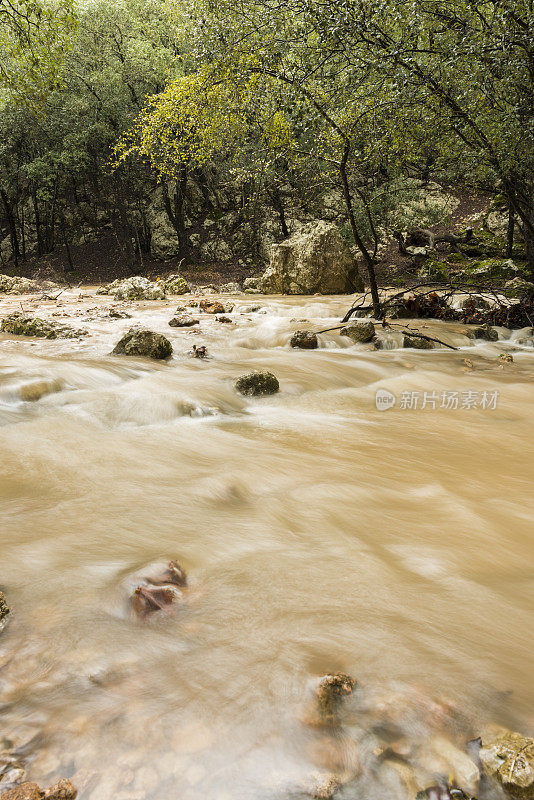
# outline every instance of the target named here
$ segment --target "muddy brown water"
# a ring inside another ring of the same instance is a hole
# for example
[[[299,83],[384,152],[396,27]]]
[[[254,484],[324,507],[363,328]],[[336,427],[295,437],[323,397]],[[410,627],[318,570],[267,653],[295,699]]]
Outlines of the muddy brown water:
[[[323,329],[334,325],[347,308],[348,298],[237,298],[231,326],[203,314],[197,329],[178,329],[167,326],[179,300],[124,305],[133,320],[105,319],[111,298],[68,292],[55,303],[23,298],[24,309],[91,331],[83,341],[41,341],[2,335],[0,342],[1,536],[0,583],[14,611],[0,642],[0,732],[26,753],[29,777],[45,785],[67,775],[78,783],[82,800],[273,797],[314,770],[302,710],[310,677],[338,668],[356,677],[366,691],[446,698],[472,720],[473,733],[487,721],[499,721],[533,733],[532,629],[533,411],[534,348],[516,344],[517,334],[496,343],[469,343],[462,325],[429,323],[424,330],[462,348],[458,351],[372,350],[331,333],[322,335],[318,351],[292,351],[287,344],[295,328]],[[171,615],[141,623],[130,617],[127,600],[134,573],[169,557],[178,559],[188,571],[191,587],[187,603]],[[108,355],[132,321],[164,333],[174,345],[174,358],[165,363]],[[232,386],[239,374],[265,367],[279,376],[281,393],[265,399],[241,398]],[[396,406],[382,411],[375,408],[378,389],[394,394]],[[207,344],[211,359],[203,361],[186,356],[194,344]],[[19,297],[2,299],[2,313],[19,308]],[[514,364],[502,364],[502,352],[513,352]],[[261,312],[241,313],[240,308],[259,304]]]

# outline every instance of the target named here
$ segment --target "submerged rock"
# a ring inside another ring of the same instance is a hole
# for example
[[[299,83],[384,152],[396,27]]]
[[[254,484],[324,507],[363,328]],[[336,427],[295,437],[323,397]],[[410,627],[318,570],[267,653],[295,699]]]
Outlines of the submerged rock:
[[[0,331],[17,335],[51,339],[56,339],[60,338],[69,339],[76,338],[87,335],[88,331],[80,329],[75,329],[63,324],[27,315],[20,312],[15,312],[5,317],[4,317],[0,326]]]
[[[232,319],[226,316],[217,316],[216,319],[217,322],[224,323],[232,323]]]
[[[132,328],[129,332],[122,337],[111,353],[116,355],[139,356],[149,357],[155,359],[165,359],[170,357],[173,351],[172,346],[168,339],[163,335],[145,329]]]
[[[165,293],[172,295],[180,295],[188,293],[190,289],[189,285],[183,276],[179,274],[172,274],[165,279]]]
[[[475,338],[482,339],[489,341],[497,341],[499,337],[497,331],[493,328],[489,326],[478,327],[473,330],[473,334]]]
[[[375,333],[375,328],[372,322],[368,321],[368,322],[357,323],[355,322],[341,329],[340,334],[351,338],[354,343],[367,343],[373,340]]]
[[[276,394],[279,390],[279,382],[275,375],[268,371],[254,371],[254,372],[244,375],[237,379],[235,386],[236,390],[241,394],[245,396],[262,396]]]
[[[172,318],[169,322],[169,326],[174,327],[190,327],[199,324],[199,320],[195,319],[189,315],[183,314]]]
[[[291,338],[290,345],[292,348],[309,349],[317,349],[318,345],[318,341],[317,336],[314,332],[306,330],[297,330]]]
[[[264,293],[301,294],[333,294],[363,290],[363,284],[359,275],[356,263],[349,246],[333,223],[320,220],[302,226],[290,237],[282,242],[271,247],[270,265],[262,277],[260,287]]]
[[[519,800],[534,800],[534,739],[505,729],[501,728],[494,731],[490,731],[482,736],[482,746],[479,752],[479,758],[486,772],[494,777],[508,793]]]
[[[424,339],[417,336],[413,336],[405,335],[403,341],[403,347],[407,348],[424,349],[433,349],[433,342]]]

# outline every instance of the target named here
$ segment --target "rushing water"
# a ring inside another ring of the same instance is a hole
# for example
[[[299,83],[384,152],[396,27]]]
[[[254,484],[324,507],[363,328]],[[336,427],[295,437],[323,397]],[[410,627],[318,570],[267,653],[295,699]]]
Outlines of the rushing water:
[[[338,668],[355,676],[368,693],[417,697],[445,697],[477,726],[496,719],[532,733],[534,689],[532,678],[532,397],[534,350],[511,341],[470,344],[457,324],[428,327],[461,350],[373,350],[328,332],[316,352],[289,349],[291,330],[330,328],[347,308],[347,298],[241,298],[228,326],[204,315],[196,329],[177,329],[167,326],[177,301],[130,305],[133,320],[108,320],[101,315],[110,298],[65,294],[57,303],[23,304],[91,332],[83,341],[45,341],[3,336],[0,342],[1,545],[0,583],[14,611],[0,642],[0,733],[26,746],[29,777],[44,784],[72,775],[83,800],[245,799],[280,796],[277,792],[304,779],[318,765],[302,717],[310,677]],[[176,613],[142,622],[131,617],[127,599],[135,573],[149,574],[151,562],[175,558],[187,568],[191,589]],[[167,363],[108,356],[112,347],[133,321],[164,333],[173,343],[174,357]],[[253,368],[267,368],[279,376],[281,393],[265,399],[241,398],[233,389],[235,378]],[[374,397],[379,388],[397,397],[396,407],[379,412]],[[193,344],[207,344],[209,360],[187,357]],[[442,408],[442,392],[457,393],[458,407]],[[17,309],[18,298],[2,301],[4,311]],[[262,306],[260,313],[239,313],[254,302]],[[513,352],[513,365],[498,359],[503,351]],[[416,396],[419,408],[406,407]]]

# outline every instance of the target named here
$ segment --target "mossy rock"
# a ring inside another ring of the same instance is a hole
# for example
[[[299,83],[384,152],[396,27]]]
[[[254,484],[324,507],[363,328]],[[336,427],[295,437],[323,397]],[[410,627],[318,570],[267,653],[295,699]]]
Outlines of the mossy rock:
[[[172,274],[165,281],[165,292],[170,295],[180,295],[188,293],[190,289],[189,285],[183,276],[179,274]]]
[[[359,323],[355,322],[341,329],[340,334],[351,338],[354,343],[367,343],[373,340],[375,333],[375,329],[374,325],[370,320],[365,322]]]
[[[126,335],[122,337],[113,350],[111,354],[144,357],[148,357],[154,359],[168,359],[172,354],[173,350],[170,341],[163,335],[148,330],[133,328]]]
[[[275,394],[279,391],[279,382],[275,375],[267,370],[262,371],[257,371],[244,375],[237,379],[235,386],[236,390],[241,394],[245,396],[263,396]]]
[[[315,332],[307,330],[297,330],[291,338],[290,342],[291,348],[308,349],[317,349],[318,345],[318,340]]]
[[[14,335],[53,339],[61,338],[66,339],[76,338],[87,335],[87,331],[79,329],[77,330],[65,325],[36,317],[32,317],[19,312],[15,312],[3,318],[0,328],[2,332],[10,333]]]
[[[421,338],[417,336],[412,336],[404,335],[403,346],[405,348],[411,348],[425,350],[433,349],[433,342]]]
[[[473,334],[475,338],[482,339],[488,341],[498,341],[499,336],[497,331],[493,328],[490,325],[477,327],[473,330]]]

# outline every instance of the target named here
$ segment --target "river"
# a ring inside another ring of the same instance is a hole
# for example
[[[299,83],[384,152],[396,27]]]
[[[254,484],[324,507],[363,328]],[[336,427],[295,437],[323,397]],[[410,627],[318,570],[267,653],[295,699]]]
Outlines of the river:
[[[425,328],[461,349],[375,350],[330,333],[321,335],[318,351],[291,350],[287,343],[295,328],[325,329],[335,325],[351,301],[343,297],[241,297],[227,325],[205,315],[194,329],[167,326],[178,300],[124,305],[133,319],[105,318],[111,300],[88,289],[65,292],[56,302],[23,298],[23,308],[90,331],[85,339],[52,341],[0,335],[1,553],[0,584],[14,612],[0,639],[0,734],[26,748],[29,778],[46,785],[67,775],[80,787],[80,800],[250,799],[276,797],[283,787],[297,785],[319,766],[302,717],[311,678],[340,669],[357,679],[366,697],[404,697],[415,718],[431,697],[460,710],[474,736],[479,726],[494,720],[533,733],[532,628],[533,412],[534,350],[510,340],[472,345],[456,323],[434,323]],[[137,574],[150,574],[151,563],[174,558],[190,576],[186,602],[171,613],[135,620],[127,601]],[[165,334],[174,346],[174,357],[166,363],[108,355],[133,321]],[[281,391],[262,399],[240,397],[232,387],[238,375],[263,367],[277,374]],[[194,343],[208,346],[208,360],[188,357]],[[377,409],[376,391],[396,400],[392,408]],[[2,312],[18,310],[20,297],[3,299]],[[513,364],[498,358],[502,352],[513,352]],[[410,716],[409,731],[422,735]]]

